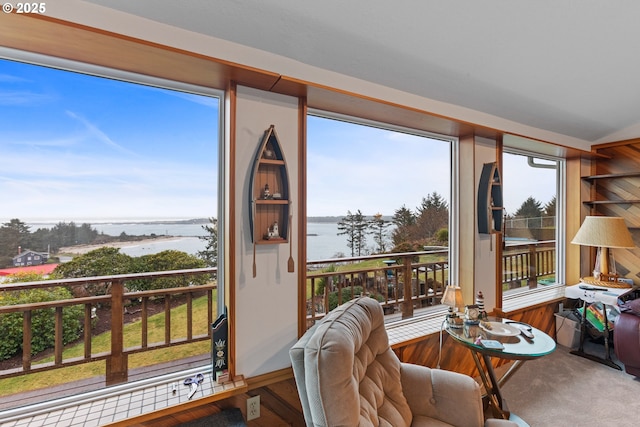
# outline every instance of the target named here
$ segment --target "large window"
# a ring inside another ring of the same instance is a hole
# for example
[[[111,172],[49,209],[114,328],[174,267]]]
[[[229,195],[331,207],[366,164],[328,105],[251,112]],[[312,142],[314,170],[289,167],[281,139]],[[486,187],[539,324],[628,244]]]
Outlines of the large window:
[[[339,302],[350,298],[352,294],[368,294],[380,301],[389,315],[402,309],[401,305],[407,296],[406,282],[411,281],[409,292],[415,301],[416,310],[439,304],[442,289],[449,281],[449,243],[453,140],[412,130],[340,116],[324,116],[319,114],[308,116],[307,155],[307,259],[308,263],[307,314],[310,318],[321,316]],[[407,278],[407,264],[411,264],[411,278]],[[415,257],[397,254],[416,253]]]
[[[522,305],[527,305],[557,296],[557,283],[562,283],[564,275],[562,230],[564,222],[564,192],[562,191],[564,179],[564,160],[523,152],[514,152],[503,153],[503,181],[505,214],[502,274],[503,307],[507,309]]]
[[[4,202],[0,219],[0,279],[16,281],[50,279],[52,272],[58,277],[80,277],[78,271],[88,271],[84,277],[209,267],[223,263],[217,247],[221,201],[219,185],[221,149],[221,92],[148,77],[25,53],[25,58],[0,59],[0,193]],[[187,296],[163,297],[148,298],[143,308],[138,298],[126,302],[124,348],[149,345],[185,328],[180,319],[180,307],[187,304]],[[134,280],[125,283],[126,291],[149,291],[154,289],[199,284],[215,286],[215,275],[154,281]],[[129,358],[129,369],[174,360],[165,358],[172,353],[179,358],[198,355],[209,358],[210,342],[201,341],[199,349],[174,351],[166,348],[145,360],[143,351]],[[154,328],[152,315],[175,309],[170,326],[163,320],[157,328],[162,338],[151,332],[143,339],[139,333],[128,343],[127,330],[139,324],[142,312],[149,317],[149,332]],[[101,303],[92,305],[92,333],[97,341],[111,330],[109,304]],[[73,324],[79,331],[65,325],[65,344],[71,352],[76,342],[82,348],[82,309]],[[202,304],[188,296],[188,316],[198,316],[199,304],[203,307],[203,329],[205,336],[209,327],[207,297]],[[75,380],[102,374],[88,363],[75,368],[64,380]],[[110,293],[108,288],[88,285],[80,290],[74,288],[71,297],[92,297]],[[2,370],[22,366],[19,350],[15,355],[4,352]],[[40,269],[26,271],[20,267],[20,254],[33,254],[30,267],[37,267],[37,256],[45,263]],[[95,341],[91,348],[94,353],[113,351]],[[16,302],[3,293],[0,297],[0,305],[34,302]],[[49,351],[48,343],[37,349],[33,346],[34,366],[40,350]],[[0,55],[13,57],[14,51],[0,51]],[[44,329],[31,334],[47,334]],[[220,289],[218,306],[223,297]],[[68,299],[66,294],[56,299]]]

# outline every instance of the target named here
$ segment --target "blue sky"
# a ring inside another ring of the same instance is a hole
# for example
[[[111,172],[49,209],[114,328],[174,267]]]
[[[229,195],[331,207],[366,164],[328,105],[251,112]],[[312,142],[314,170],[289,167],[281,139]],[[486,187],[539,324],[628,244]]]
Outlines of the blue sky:
[[[449,143],[442,141],[408,134],[310,116],[308,123],[308,215],[346,215],[348,210],[354,213],[359,210],[366,215],[380,214],[391,215],[403,205],[412,210],[421,205],[422,199],[435,191],[448,201],[450,180],[449,175]]]
[[[422,199],[435,191],[448,200],[449,196],[449,143],[420,136],[363,126],[358,126],[324,118],[310,117],[308,124],[308,215],[346,215],[348,211],[355,212],[359,209],[364,215],[371,215],[379,212],[385,215],[391,215],[403,205],[412,210],[420,206]],[[555,170],[545,169],[534,169],[527,165],[527,157],[519,155],[504,155],[504,198],[507,213],[513,214],[529,196],[533,196],[544,207],[555,195]],[[537,163],[551,163],[538,159]]]
[[[217,215],[217,175],[218,99],[127,83],[8,61],[0,60],[0,192],[3,202],[0,222],[16,217],[23,220],[48,219],[59,221],[106,219],[197,218]],[[433,191],[449,198],[449,144],[443,141],[311,116],[308,125],[308,212],[309,216],[342,215],[359,210],[366,215],[378,214],[391,215],[403,205],[413,210]],[[505,163],[505,198],[508,212],[513,213],[527,197],[532,196],[545,204],[555,193],[553,171],[530,169],[522,157]]]
[[[218,99],[115,81],[1,60],[0,66],[0,190],[4,203],[1,218],[41,218],[68,220],[100,218],[205,217],[217,215],[217,127]]]

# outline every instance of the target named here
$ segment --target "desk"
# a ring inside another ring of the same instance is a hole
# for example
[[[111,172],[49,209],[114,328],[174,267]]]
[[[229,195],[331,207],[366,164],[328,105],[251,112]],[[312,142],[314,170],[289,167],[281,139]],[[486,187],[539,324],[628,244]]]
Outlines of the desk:
[[[606,309],[606,305],[617,306],[619,298],[634,290],[633,286],[624,288],[619,286],[614,287],[601,291],[597,291],[581,289],[579,285],[567,286],[565,289],[565,297],[573,299],[579,299],[583,301],[583,307],[581,319],[580,338],[580,342],[578,350],[571,351],[571,353],[608,366],[621,371],[623,369],[611,359],[609,344],[609,331]],[[603,304],[604,329],[603,334],[605,349],[605,358],[601,358],[595,355],[584,352],[584,343],[587,321],[586,317],[587,313],[587,305],[598,302]],[[607,282],[598,282],[602,284]],[[600,288],[603,286],[594,286]]]
[[[499,389],[512,374],[516,372],[526,360],[535,359],[552,353],[556,347],[554,339],[538,329],[531,327],[534,338],[529,340],[522,335],[510,336],[496,335],[477,325],[464,325],[464,328],[451,328],[447,325],[446,330],[450,336],[470,350],[485,389],[489,402],[495,417],[512,420],[522,425],[527,425],[519,417],[509,412]],[[494,371],[491,361],[491,356],[515,361],[511,367],[498,380]],[[501,342],[504,348],[500,350],[486,348],[476,341],[478,337],[485,339],[496,340]],[[509,319],[489,318],[490,322],[508,323]]]

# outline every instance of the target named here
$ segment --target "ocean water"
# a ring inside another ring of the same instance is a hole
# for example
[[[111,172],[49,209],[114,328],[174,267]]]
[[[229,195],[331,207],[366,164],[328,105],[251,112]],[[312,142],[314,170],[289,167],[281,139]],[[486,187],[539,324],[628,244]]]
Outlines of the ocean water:
[[[207,235],[200,224],[177,224],[158,222],[96,222],[82,221],[73,221],[78,225],[88,223],[99,232],[113,236],[118,236],[123,232],[129,235],[148,235],[155,234],[159,236],[175,236],[179,238],[164,241],[135,244],[121,249],[121,252],[131,256],[138,256],[156,253],[170,249],[179,250],[194,255],[205,248],[207,242],[197,237]],[[337,254],[342,254],[350,257],[350,250],[347,246],[346,235],[337,235],[338,231],[337,223],[320,223],[308,222],[307,227],[307,260],[318,260],[332,258]],[[33,232],[39,228],[52,228],[60,221],[43,221],[39,222],[27,223]],[[368,247],[373,245],[372,239],[369,237]]]
[[[345,235],[337,235],[338,231],[338,227],[337,223],[319,223],[307,222],[307,258],[309,261],[333,258],[338,254],[341,256],[350,256],[351,252],[347,245],[347,239]]]

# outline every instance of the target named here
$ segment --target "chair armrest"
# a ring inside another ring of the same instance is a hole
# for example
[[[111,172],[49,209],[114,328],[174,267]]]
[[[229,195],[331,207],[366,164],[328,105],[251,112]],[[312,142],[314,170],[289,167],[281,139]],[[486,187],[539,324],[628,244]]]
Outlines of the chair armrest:
[[[617,357],[625,366],[625,371],[630,374],[640,377],[640,316],[630,313],[621,313],[616,320],[613,334],[614,350]]]
[[[479,385],[470,377],[462,374],[405,363],[401,363],[401,379],[404,393],[413,414],[431,417],[452,425],[463,426],[482,426],[484,422],[481,394]]]

